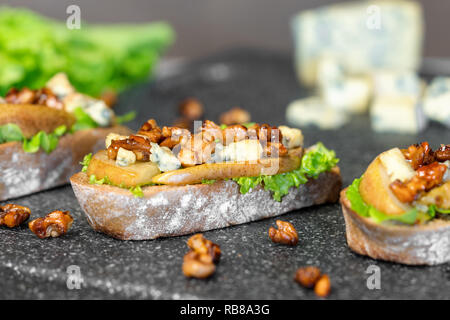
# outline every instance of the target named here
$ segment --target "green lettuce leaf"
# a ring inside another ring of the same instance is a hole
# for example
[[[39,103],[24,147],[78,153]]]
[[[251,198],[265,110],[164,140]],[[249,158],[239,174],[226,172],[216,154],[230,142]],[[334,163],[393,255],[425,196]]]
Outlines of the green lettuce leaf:
[[[234,178],[232,179],[240,185],[240,192],[244,194],[248,192],[260,184],[264,184],[264,189],[272,192],[273,198],[277,201],[281,201],[283,196],[287,195],[291,187],[298,187],[308,181],[308,178],[317,178],[322,173],[331,170],[340,161],[335,156],[335,152],[326,148],[322,143],[318,143],[307,152],[303,157],[300,167],[292,171],[284,173],[269,176],[263,175],[256,177],[244,177]]]
[[[11,87],[36,89],[42,88],[49,79],[57,72],[65,72],[77,91],[96,97],[100,96],[105,90],[110,89],[119,92],[138,82],[146,81],[159,59],[166,49],[174,40],[174,31],[167,23],[163,22],[135,25],[120,24],[112,25],[91,25],[83,21],[79,30],[72,30],[67,28],[65,21],[57,21],[45,17],[26,9],[12,8],[1,6],[0,13],[0,96],[4,96]]]
[[[364,217],[368,217],[373,219],[377,223],[381,223],[387,221],[396,221],[401,222],[407,224],[414,224],[417,219],[419,211],[415,208],[408,211],[401,215],[388,215],[378,210],[372,206],[365,203],[360,194],[359,189],[361,178],[354,180],[352,184],[348,189],[346,195],[349,200],[351,204],[351,209],[360,215]]]
[[[435,217],[437,213],[444,214],[450,214],[450,210],[446,210],[446,209],[439,208],[435,205],[433,204],[428,207],[428,214],[433,218]]]
[[[73,112],[75,116],[76,120],[76,121],[72,128],[72,132],[78,131],[80,130],[97,128],[98,126],[97,122],[90,117],[81,107],[76,107]]]
[[[303,156],[301,166],[302,170],[308,177],[317,178],[320,173],[328,171],[335,167],[339,161],[334,151],[328,149],[320,142],[315,145],[316,146],[311,147],[307,153]]]
[[[218,180],[210,179],[202,179],[202,182],[200,183],[205,184],[213,184]]]
[[[138,185],[138,186],[133,187],[129,189],[132,194],[136,197],[143,197],[143,192],[141,186]]]
[[[21,131],[20,127],[15,124],[8,124],[0,126],[0,143],[3,143],[15,141],[22,141],[23,137],[22,131]]]
[[[59,138],[67,132],[67,129],[65,125],[60,126],[55,129],[53,133],[48,134],[43,131],[38,132],[38,133],[29,139],[25,138],[19,126],[15,124],[7,124],[0,127],[0,143],[4,143],[14,141],[23,142],[23,151],[30,153],[34,153],[41,149],[50,154],[58,145]]]
[[[117,124],[121,124],[129,122],[135,119],[136,115],[136,112],[134,111],[132,111],[120,116],[116,116],[115,120]]]
[[[88,153],[90,154],[85,155],[82,162],[79,163],[83,166],[82,168],[82,172],[87,172],[87,170],[92,158],[92,153]]]

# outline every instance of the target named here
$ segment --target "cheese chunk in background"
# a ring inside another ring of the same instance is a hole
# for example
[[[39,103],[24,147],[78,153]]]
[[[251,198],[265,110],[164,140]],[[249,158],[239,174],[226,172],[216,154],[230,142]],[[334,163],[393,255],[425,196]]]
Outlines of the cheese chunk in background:
[[[417,134],[426,128],[427,124],[427,120],[423,112],[422,107],[418,100],[407,97],[380,96],[374,99],[370,112],[372,129],[378,132],[391,132],[409,134]]]
[[[416,1],[398,0],[380,0],[376,1],[357,1],[332,5],[302,12],[293,19],[292,23],[295,45],[296,70],[301,82],[309,87],[317,85],[317,70],[320,59],[324,56],[332,58],[342,65],[346,74],[354,75],[368,74],[380,69],[387,69],[400,71],[405,70],[415,71],[419,68],[421,61],[424,27],[422,7]]]
[[[325,104],[329,106],[345,112],[356,113],[365,113],[367,110],[372,93],[372,82],[370,78],[366,76],[350,76],[345,74],[343,68],[335,59],[325,56],[319,61],[318,68],[318,74],[317,83],[319,95],[323,98]]]
[[[335,109],[326,105],[322,99],[318,97],[310,97],[307,98],[296,100],[289,104],[286,111],[286,118],[288,122],[296,126],[303,126],[314,125],[324,130],[331,129],[337,129],[346,124],[349,120],[347,113]]]
[[[406,71],[400,72],[384,70],[375,72],[372,76],[373,78],[374,96],[407,97],[414,99],[420,99],[423,95],[426,84],[418,75],[415,71]]]
[[[431,82],[426,91],[423,104],[426,116],[432,120],[437,121],[449,127],[450,127],[450,78],[442,77],[437,77]]]
[[[331,83],[327,86],[322,88],[322,94],[325,104],[331,107],[344,112],[355,113],[363,113],[367,111],[372,92],[371,82],[365,77],[354,77],[346,77],[341,81]]]

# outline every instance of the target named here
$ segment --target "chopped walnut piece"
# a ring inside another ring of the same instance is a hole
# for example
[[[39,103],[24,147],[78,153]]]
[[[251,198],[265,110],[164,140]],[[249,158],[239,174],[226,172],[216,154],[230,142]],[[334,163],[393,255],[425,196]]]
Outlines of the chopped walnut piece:
[[[414,170],[416,170],[422,166],[427,165],[435,161],[434,154],[427,141],[420,144],[415,144],[410,146],[406,149],[401,150],[406,159],[410,162]]]
[[[180,160],[182,167],[189,167],[204,163],[205,163],[211,159],[211,156],[215,149],[215,142],[214,137],[204,132],[200,132],[190,136],[181,146],[181,148],[178,154],[178,159]]]
[[[245,110],[238,107],[234,107],[228,111],[221,114],[219,120],[219,122],[226,125],[241,124],[250,122],[251,117],[249,112]]]
[[[246,139],[247,135],[247,130],[244,126],[240,125],[232,125],[223,129],[223,137],[224,145],[227,145],[233,142],[238,142],[243,140]]]
[[[16,227],[20,225],[26,221],[29,217],[31,212],[29,208],[23,206],[12,204],[7,204],[0,207],[0,226],[6,226],[10,228]]]
[[[200,101],[194,98],[187,98],[180,103],[179,110],[180,113],[183,117],[184,118],[188,120],[198,120],[202,118],[204,111],[203,107]]]
[[[150,119],[140,128],[137,134],[138,135],[146,136],[150,141],[151,142],[155,143],[159,143],[162,137],[162,131],[160,127],[159,127],[154,119]]]
[[[187,245],[191,250],[184,256],[182,268],[183,272],[187,277],[206,278],[212,275],[216,270],[215,263],[219,262],[221,254],[220,246],[205,238],[204,238],[202,234],[196,234],[187,240]]]
[[[36,90],[31,90],[27,88],[24,88],[19,91],[19,90],[13,88],[10,89],[5,98],[6,102],[12,104],[26,104],[41,105],[46,106],[57,109],[64,109],[64,105],[62,101],[54,94],[52,90],[48,88],[44,88]]]
[[[444,162],[450,160],[450,145],[441,145],[441,147],[435,152],[436,160],[440,162]]]
[[[214,273],[216,268],[215,264],[211,262],[204,259],[205,255],[201,255],[201,254],[191,251],[184,256],[183,260],[182,271],[186,277],[192,277],[202,279],[210,277]]]
[[[126,150],[131,151],[136,155],[136,160],[143,161],[149,161],[151,152],[151,147],[150,140],[146,137],[141,136],[137,135],[131,135],[127,138],[122,140],[112,140],[107,150],[108,158],[114,160],[116,160],[119,149],[122,148]]]
[[[269,236],[271,240],[275,243],[277,243],[294,246],[298,243],[298,235],[295,228],[294,227],[291,223],[279,220],[277,220],[276,223],[278,227],[278,230],[272,227],[269,228]]]
[[[299,268],[296,272],[294,280],[306,288],[312,288],[316,284],[319,279],[321,275],[321,272],[319,268],[312,266],[309,266],[305,267]]]
[[[196,234],[187,240],[187,244],[190,249],[202,255],[206,255],[210,256],[212,262],[216,263],[220,261],[221,251],[219,246],[208,239],[204,238],[202,234]]]
[[[164,126],[162,130],[162,134],[163,138],[161,143],[160,144],[161,147],[167,147],[171,149],[172,149],[177,145],[186,141],[189,139],[190,135],[191,135],[189,130],[183,128],[175,127],[168,127]]]
[[[39,218],[29,222],[29,227],[32,232],[42,239],[50,237],[58,237],[67,233],[71,226],[72,226],[73,220],[72,216],[69,213],[69,211],[63,211],[57,210],[50,213],[43,218]]]
[[[416,170],[416,174],[413,178],[406,182],[404,182],[397,180],[390,184],[390,188],[395,195],[400,201],[405,203],[409,203],[415,200],[422,192],[426,192],[439,185],[443,180],[444,175],[447,169],[447,166],[443,164],[437,162],[433,162],[433,163],[423,166]]]
[[[330,280],[328,275],[324,274],[325,275],[322,275],[315,285],[314,290],[317,296],[322,297],[327,297],[330,293],[331,289],[331,285]]]

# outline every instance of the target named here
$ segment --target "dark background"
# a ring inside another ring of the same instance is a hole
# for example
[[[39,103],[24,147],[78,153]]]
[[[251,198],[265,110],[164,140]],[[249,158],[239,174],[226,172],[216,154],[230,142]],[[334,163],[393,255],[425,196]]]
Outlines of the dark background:
[[[67,16],[66,7],[72,4],[80,5],[82,19],[89,22],[146,22],[156,20],[165,20],[171,23],[177,34],[177,39],[175,44],[168,53],[169,56],[193,58],[200,57],[226,49],[237,47],[253,47],[285,52],[291,51],[292,45],[289,23],[290,17],[301,10],[312,8],[322,5],[343,1],[322,0],[161,0],[9,0],[1,2],[10,5],[28,7],[48,16],[64,20]],[[450,41],[448,41],[450,4],[449,0],[420,0],[425,12],[426,26],[426,35],[424,52],[425,56],[438,57],[445,57],[450,56]]]

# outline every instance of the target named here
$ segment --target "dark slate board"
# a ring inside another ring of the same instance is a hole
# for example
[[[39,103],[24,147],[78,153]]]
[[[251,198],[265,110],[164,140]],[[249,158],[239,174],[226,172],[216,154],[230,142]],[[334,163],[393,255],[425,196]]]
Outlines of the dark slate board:
[[[450,264],[433,267],[410,267],[377,261],[354,254],[346,246],[344,221],[338,204],[313,207],[286,214],[281,219],[292,222],[299,232],[300,241],[297,247],[287,247],[274,244],[268,239],[267,232],[277,219],[270,219],[214,231],[206,232],[206,237],[219,244],[222,248],[223,256],[215,275],[207,280],[186,279],[181,272],[182,257],[188,251],[185,242],[188,236],[137,242],[127,242],[116,240],[95,232],[90,228],[69,185],[15,200],[14,202],[31,207],[33,219],[58,208],[71,211],[75,219],[73,227],[66,237],[39,241],[26,227],[12,230],[1,228],[0,273],[2,281],[0,298],[106,298],[201,299],[315,299],[314,293],[299,286],[292,280],[296,268],[306,265],[316,265],[330,275],[333,289],[330,298],[335,299],[450,299]],[[183,72],[134,88],[121,96],[118,111],[122,113],[133,108],[139,110],[139,117],[131,125],[135,130],[144,119],[154,117],[162,124],[169,124],[174,120],[178,102],[185,97],[194,96],[204,102],[207,108],[206,117],[216,120],[223,109],[238,105],[251,111],[254,121],[283,124],[285,106],[294,99],[307,95],[307,91],[299,87],[293,69],[293,61],[287,56],[248,50],[236,50],[190,64]],[[322,141],[335,150],[341,159],[340,163],[345,186],[358,177],[377,154],[394,146],[405,146],[418,141],[427,140],[434,145],[450,140],[450,131],[435,123],[420,136],[376,134],[371,131],[368,116],[353,119],[350,125],[338,131],[320,131],[314,128],[304,129],[307,144]],[[374,263],[381,268],[381,290],[369,290],[366,285],[367,278],[366,269]],[[79,265],[84,281],[79,290],[69,290],[67,286],[68,275],[67,268],[71,265]]]

